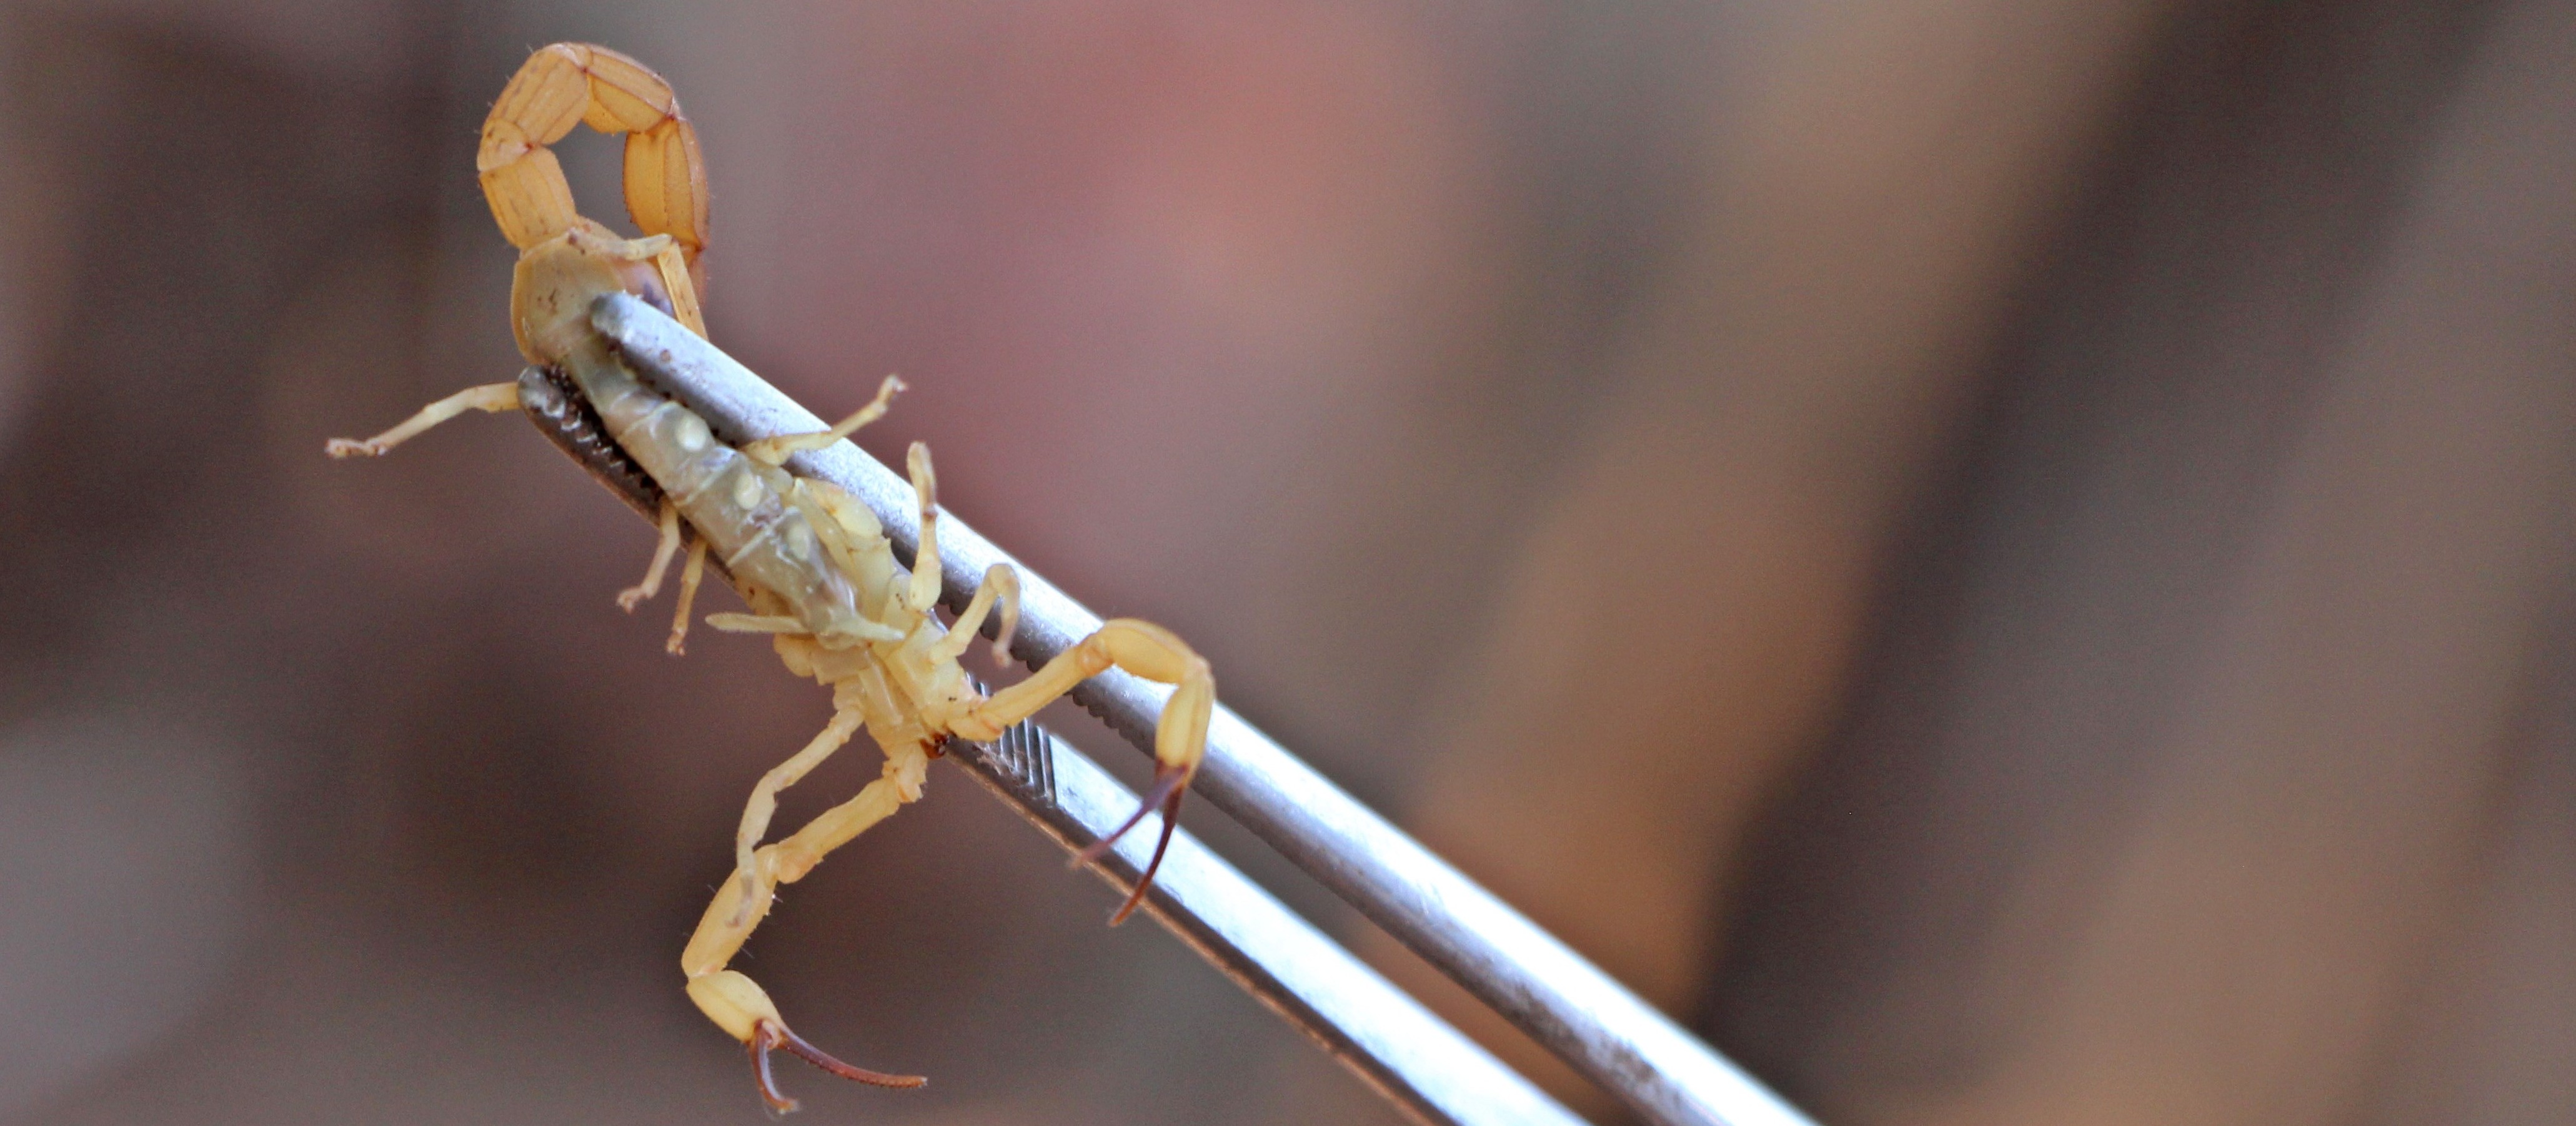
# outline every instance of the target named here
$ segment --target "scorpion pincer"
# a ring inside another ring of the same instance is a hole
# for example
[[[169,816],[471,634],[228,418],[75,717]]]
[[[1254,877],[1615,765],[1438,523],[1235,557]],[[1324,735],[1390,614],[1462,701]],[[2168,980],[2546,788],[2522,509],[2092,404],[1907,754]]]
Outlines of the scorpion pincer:
[[[875,516],[847,492],[783,468],[791,453],[830,446],[882,415],[902,383],[889,376],[870,403],[827,431],[728,445],[695,412],[637,381],[586,321],[594,299],[611,292],[635,293],[702,335],[700,255],[706,244],[706,181],[694,132],[665,81],[633,59],[598,46],[559,43],[537,51],[505,88],[485,124],[477,163],[486,197],[504,234],[520,251],[511,299],[514,335],[531,367],[518,382],[473,387],[436,402],[372,440],[330,442],[333,457],[375,456],[462,412],[516,410],[569,384],[600,420],[607,439],[661,490],[658,543],[644,581],[617,596],[627,610],[653,596],[687,540],[669,651],[680,652],[710,553],[719,559],[751,611],[708,616],[718,631],[768,634],[787,668],[831,688],[835,714],[819,735],[756,783],[739,824],[732,874],[710,903],[681,956],[689,996],[708,1017],[749,1049],[761,1095],[774,1112],[794,1109],[772,1079],[769,1053],[782,1049],[839,1076],[882,1086],[920,1087],[923,1077],[874,1072],[840,1062],[795,1036],[761,987],[727,965],[772,906],[777,887],[799,880],[831,852],[920,795],[929,761],[950,737],[987,742],[1087,678],[1112,667],[1176,687],[1157,725],[1155,778],[1134,816],[1083,855],[1094,860],[1152,810],[1162,812],[1162,838],[1140,882],[1111,920],[1122,921],[1144,898],[1203,750],[1216,690],[1208,664],[1169,630],[1136,619],[1114,619],[1019,683],[985,696],[958,663],[988,617],[998,616],[994,658],[1002,662],[1017,619],[1017,579],[1006,566],[992,568],[950,628],[934,614],[940,592],[934,475],[927,447],[913,443],[906,462],[919,502],[921,534],[915,566],[907,574]],[[642,238],[629,240],[578,213],[550,146],[579,123],[625,137],[625,196]],[[764,844],[780,791],[794,784],[864,728],[886,757],[880,778],[783,839]]]

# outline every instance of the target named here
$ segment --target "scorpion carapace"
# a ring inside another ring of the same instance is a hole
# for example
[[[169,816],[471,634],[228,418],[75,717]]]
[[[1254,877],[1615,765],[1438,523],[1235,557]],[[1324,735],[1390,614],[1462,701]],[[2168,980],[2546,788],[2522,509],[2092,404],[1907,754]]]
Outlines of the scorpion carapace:
[[[787,668],[832,688],[835,713],[823,732],[756,783],[737,830],[732,874],[710,903],[681,957],[688,993],[704,1013],[749,1050],[761,1096],[774,1112],[795,1108],[773,1082],[768,1054],[781,1049],[846,1078],[887,1086],[920,1086],[925,1080],[844,1065],[795,1036],[761,987],[727,965],[772,906],[777,887],[800,879],[832,851],[920,795],[929,760],[949,737],[986,741],[1111,666],[1176,688],[1157,725],[1155,778],[1135,816],[1081,857],[1093,861],[1152,810],[1163,813],[1162,836],[1142,879],[1110,921],[1122,921],[1144,898],[1203,750],[1216,690],[1208,664],[1170,631],[1142,620],[1114,619],[1019,683],[985,696],[958,663],[988,617],[998,616],[994,658],[1002,662],[1017,619],[1018,582],[1007,566],[992,567],[952,626],[941,626],[935,477],[927,447],[913,443],[906,461],[919,503],[919,553],[907,574],[875,515],[842,489],[785,470],[790,454],[832,445],[883,414],[902,383],[888,376],[871,402],[829,430],[731,445],[715,437],[702,417],[634,379],[586,320],[594,299],[612,291],[638,294],[702,335],[700,255],[707,243],[705,175],[695,135],[666,82],[635,60],[598,46],[558,43],[535,52],[506,87],[484,125],[477,169],[502,232],[520,250],[511,302],[514,335],[531,366],[530,395],[560,394],[567,381],[598,422],[581,440],[610,442],[660,489],[659,540],[644,580],[616,597],[627,610],[653,596],[686,541],[669,650],[679,653],[710,554],[719,560],[751,611],[708,616],[718,631],[768,634]],[[550,146],[579,123],[625,137],[625,199],[642,237],[629,240],[578,213]],[[879,779],[783,839],[763,845],[781,791],[806,775],[863,728],[887,757]],[[334,457],[379,454],[464,411],[521,409],[521,382],[473,387],[432,404],[374,439],[328,443]]]

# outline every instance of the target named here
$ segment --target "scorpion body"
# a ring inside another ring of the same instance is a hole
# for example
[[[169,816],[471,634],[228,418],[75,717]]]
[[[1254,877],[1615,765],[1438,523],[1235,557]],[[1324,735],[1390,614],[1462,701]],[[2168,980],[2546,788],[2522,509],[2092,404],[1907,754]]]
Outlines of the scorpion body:
[[[787,668],[831,688],[835,712],[824,730],[755,785],[736,835],[733,872],[708,906],[681,957],[689,994],[705,1015],[748,1048],[762,1097],[774,1112],[794,1109],[770,1074],[770,1051],[782,1049],[843,1077],[884,1086],[920,1086],[925,1079],[851,1067],[791,1033],[766,992],[728,964],[771,908],[777,887],[800,879],[832,851],[921,795],[928,763],[951,736],[987,742],[1086,678],[1114,666],[1176,687],[1157,728],[1156,777],[1133,818],[1083,857],[1094,860],[1148,812],[1160,809],[1164,844],[1202,754],[1215,691],[1207,663],[1171,632],[1141,620],[1116,619],[1021,682],[986,697],[958,662],[988,618],[998,617],[994,656],[1002,661],[1017,618],[1017,581],[1007,567],[993,567],[951,629],[939,623],[935,480],[927,447],[913,443],[906,458],[921,510],[918,558],[907,574],[873,513],[839,488],[785,470],[788,455],[833,444],[882,415],[901,383],[889,376],[872,402],[828,431],[729,445],[690,409],[639,381],[586,321],[594,300],[609,292],[635,293],[702,335],[696,259],[705,242],[705,185],[695,137],[665,82],[639,63],[601,47],[559,43],[537,51],[504,91],[487,122],[479,162],[487,198],[504,233],[521,250],[512,293],[513,332],[532,367],[516,382],[466,389],[367,441],[332,440],[332,456],[375,456],[464,411],[526,409],[576,457],[611,460],[659,489],[659,541],[644,581],[617,596],[627,610],[653,595],[687,539],[670,650],[680,652],[695,591],[713,554],[752,612],[708,617],[719,631],[768,634]],[[578,122],[627,135],[628,208],[646,237],[628,240],[576,212],[549,146]],[[887,756],[880,778],[783,839],[763,845],[780,791],[800,780],[863,728]],[[1118,922],[1140,903],[1154,874],[1152,865],[1111,921]]]

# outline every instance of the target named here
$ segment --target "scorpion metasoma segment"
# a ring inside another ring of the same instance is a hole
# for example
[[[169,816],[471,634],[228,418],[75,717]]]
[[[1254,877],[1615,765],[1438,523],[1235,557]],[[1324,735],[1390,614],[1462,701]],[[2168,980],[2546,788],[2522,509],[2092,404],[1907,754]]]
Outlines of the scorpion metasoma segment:
[[[706,184],[695,136],[665,81],[635,60],[595,45],[559,44],[537,50],[506,87],[484,126],[477,168],[499,227],[518,250],[511,315],[534,395],[553,372],[579,390],[611,441],[660,488],[659,539],[644,581],[616,596],[627,610],[653,596],[687,539],[669,650],[678,654],[710,552],[720,559],[751,611],[708,616],[716,630],[767,634],[788,669],[832,688],[835,714],[820,734],[755,785],[736,836],[733,873],[711,901],[681,958],[690,998],[750,1052],[762,1098],[776,1112],[794,1109],[770,1075],[770,1051],[785,1050],[837,1075],[876,1085],[915,1087],[926,1080],[850,1067],[792,1034],[763,990],[727,964],[771,908],[777,887],[798,880],[831,852],[920,795],[929,760],[949,737],[988,742],[1089,677],[1113,667],[1176,687],[1157,726],[1154,780],[1134,816],[1082,857],[1094,860],[1149,811],[1162,812],[1162,838],[1140,882],[1111,920],[1120,922],[1143,900],[1203,751],[1215,690],[1208,664],[1171,632],[1142,620],[1114,620],[1019,683],[984,696],[958,662],[988,617],[998,616],[994,659],[1004,656],[1017,616],[1017,581],[1007,566],[992,567],[952,627],[943,628],[934,611],[940,592],[934,476],[927,448],[912,444],[906,461],[920,503],[919,557],[907,575],[874,514],[840,488],[783,469],[791,453],[829,446],[882,415],[901,383],[889,376],[870,403],[828,431],[730,445],[716,438],[702,417],[634,379],[586,320],[595,297],[622,290],[657,305],[703,337],[698,257],[706,244]],[[625,133],[625,198],[642,238],[630,240],[577,213],[557,162],[547,148],[583,121],[602,133]],[[887,757],[880,778],[784,839],[763,845],[779,792],[798,781],[864,728]],[[519,410],[522,382],[473,387],[432,404],[374,439],[330,442],[332,456],[377,455],[466,410]]]

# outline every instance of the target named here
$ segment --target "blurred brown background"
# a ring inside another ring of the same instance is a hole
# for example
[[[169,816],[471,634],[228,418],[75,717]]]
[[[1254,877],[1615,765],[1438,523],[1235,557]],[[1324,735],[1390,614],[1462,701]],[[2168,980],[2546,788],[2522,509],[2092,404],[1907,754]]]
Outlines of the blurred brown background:
[[[661,616],[613,611],[651,535],[511,419],[468,420],[370,465],[327,463],[320,444],[517,368],[504,318],[510,257],[474,187],[471,149],[488,102],[532,46],[567,37],[619,46],[671,77],[705,141],[715,194],[710,311],[715,339],[828,415],[897,370],[915,387],[868,445],[934,444],[950,506],[1099,610],[1163,620],[1211,655],[1229,701],[1831,1124],[2576,1123],[2576,65],[2571,0],[1874,0],[1818,4],[960,3],[778,4],[16,0],[0,23],[0,879],[0,1118],[33,1123],[753,1122],[740,1055],[684,1003],[675,966],[750,782],[821,723],[827,702],[753,642],[703,636],[684,662],[660,654]],[[1364,1088],[1152,926],[1101,928],[1112,894],[944,768],[931,797],[826,864],[755,939],[750,964],[816,1042],[935,1085],[895,1094],[789,1073],[812,1122],[1388,1122]],[[1604,1122],[1619,1116],[1199,806],[1190,823]],[[613,145],[583,133],[563,147],[586,211],[615,218]],[[797,792],[792,818],[875,773],[859,747]],[[1119,770],[1138,756],[1078,729]]]

